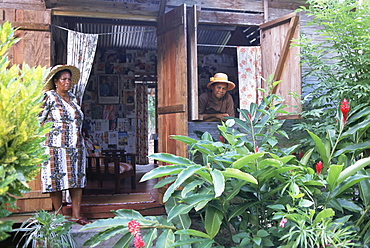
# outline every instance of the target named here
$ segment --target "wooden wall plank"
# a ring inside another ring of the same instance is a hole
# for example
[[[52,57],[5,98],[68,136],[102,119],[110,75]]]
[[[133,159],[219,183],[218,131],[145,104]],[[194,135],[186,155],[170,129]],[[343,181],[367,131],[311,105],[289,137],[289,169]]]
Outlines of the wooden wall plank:
[[[46,31],[18,30],[15,32],[15,36],[22,39],[12,48],[9,54],[9,57],[12,61],[12,63],[21,65],[25,61],[30,67],[39,65],[49,67],[51,64],[51,33]],[[49,26],[51,23],[51,12],[48,10],[40,11],[16,9],[3,9],[5,14],[3,20],[4,21],[15,22],[15,24],[20,23],[26,23],[31,26],[33,22],[42,25]]]

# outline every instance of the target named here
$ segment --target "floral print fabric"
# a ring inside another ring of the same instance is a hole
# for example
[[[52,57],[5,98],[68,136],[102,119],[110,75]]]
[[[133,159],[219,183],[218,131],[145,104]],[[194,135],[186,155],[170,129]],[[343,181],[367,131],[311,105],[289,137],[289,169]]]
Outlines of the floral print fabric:
[[[261,60],[261,50],[259,46],[249,46],[247,47],[237,47],[238,73],[240,104],[240,109],[249,109],[251,102],[257,103],[257,88],[260,84],[262,75]]]

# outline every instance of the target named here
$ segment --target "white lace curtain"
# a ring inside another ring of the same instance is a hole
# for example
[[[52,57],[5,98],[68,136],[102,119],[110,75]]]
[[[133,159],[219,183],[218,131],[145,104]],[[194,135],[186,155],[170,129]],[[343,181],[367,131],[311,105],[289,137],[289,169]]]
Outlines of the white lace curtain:
[[[98,34],[87,34],[69,30],[68,32],[67,53],[67,65],[73,65],[80,69],[81,73],[81,77],[79,83],[75,85],[72,91],[76,96],[78,100],[80,105],[82,104],[83,95],[88,82],[93,63],[97,45],[98,39]]]

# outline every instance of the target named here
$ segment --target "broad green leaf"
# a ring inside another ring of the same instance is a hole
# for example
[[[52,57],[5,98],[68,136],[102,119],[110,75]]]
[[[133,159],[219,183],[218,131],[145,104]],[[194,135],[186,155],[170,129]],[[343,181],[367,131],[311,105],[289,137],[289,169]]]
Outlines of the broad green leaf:
[[[215,197],[217,197],[221,196],[224,191],[225,187],[225,180],[223,175],[219,170],[215,169],[211,171],[211,175],[213,180],[213,184],[215,193]]]
[[[303,199],[299,202],[299,206],[302,207],[308,208],[312,206],[314,203],[311,201],[304,199]]]
[[[253,184],[258,184],[258,181],[251,175],[247,173],[241,171],[237,169],[231,168],[226,168],[226,170],[221,173],[223,174],[225,178],[229,178],[232,177],[237,178],[243,180],[244,180]]]
[[[200,237],[208,239],[212,239],[209,235],[203,232],[197,230],[191,229],[185,229],[177,231],[176,230],[175,234],[187,234],[185,235]]]
[[[257,235],[259,237],[263,237],[261,238],[266,237],[270,235],[267,231],[260,229],[262,230],[258,230]]]
[[[356,124],[357,125],[352,125],[348,130],[341,135],[339,139],[341,140],[349,136],[351,136],[355,134],[364,129],[368,129],[370,127],[370,123],[368,119],[366,119],[361,122]]]
[[[315,134],[309,131],[308,132],[309,134],[315,143],[317,150],[318,151],[320,155],[322,160],[323,160],[324,168],[328,166],[329,161],[329,157],[327,156],[328,152],[324,144],[320,138]]]
[[[181,186],[184,182],[186,180],[190,177],[194,175],[196,173],[203,168],[201,165],[192,165],[185,169],[180,172],[178,176],[176,181],[174,183],[174,187],[177,188]]]
[[[163,196],[163,202],[167,202],[167,201],[171,196],[174,193],[175,189],[176,189],[174,184],[171,184],[167,189],[164,195]]]
[[[334,216],[335,214],[334,210],[330,209],[332,208],[328,208],[323,210],[319,213],[318,213],[314,220],[314,222],[316,225],[319,221],[320,222],[326,218],[328,218]]]
[[[167,248],[171,247],[175,240],[175,236],[172,230],[168,229],[165,229],[158,238],[156,242],[156,247]]]
[[[128,232],[124,234],[112,248],[128,248],[130,243],[131,243],[132,239],[132,237],[131,233]]]
[[[184,165],[193,165],[194,163],[194,162],[186,158],[180,156],[172,155],[174,154],[162,153],[155,153],[149,156],[149,157],[156,160],[171,164]]]
[[[204,223],[205,225],[205,229],[210,238],[214,238],[217,234],[218,233],[222,222],[223,216],[222,212],[215,208],[210,206],[207,206],[205,215],[205,219]]]
[[[336,197],[343,192],[354,185],[362,181],[363,180],[368,179],[369,177],[358,174],[357,174],[350,177],[336,187],[336,189],[332,192],[331,197]]]
[[[200,244],[199,245],[197,248],[209,248],[213,246],[211,245],[215,242],[212,240],[206,240],[204,241]]]
[[[240,181],[236,183],[233,183],[232,186],[233,187],[232,191],[227,190],[229,191],[227,192],[225,202],[229,201],[233,198],[240,192],[240,188],[246,184],[247,182],[243,180],[244,181]]]
[[[143,240],[145,244],[145,248],[151,248],[153,247],[153,243],[154,241],[157,237],[158,233],[157,228],[152,228],[150,229],[149,229],[147,233],[145,233],[144,237],[143,235]]]
[[[153,188],[160,188],[168,184],[173,183],[176,179],[176,177],[174,176],[168,176],[170,177],[165,177],[158,181],[159,182],[155,184]]]
[[[201,180],[195,180],[191,182],[185,186],[181,192],[181,197],[184,198],[185,198],[186,194],[191,191],[195,189],[199,186],[203,184],[205,182]]]
[[[170,221],[174,218],[180,216],[178,215],[188,214],[191,209],[192,209],[194,205],[179,204],[171,209],[168,214],[168,221]]]
[[[359,151],[370,148],[370,141],[366,142],[354,144],[351,144],[336,151],[333,156],[338,156],[342,154],[358,151]]]
[[[370,179],[366,179],[359,182],[359,184],[360,196],[362,200],[365,207],[366,208],[368,208],[370,203],[370,193],[369,195],[370,189]],[[360,169],[362,170],[359,170],[358,174],[365,176],[370,176],[368,172],[368,170]]]
[[[342,207],[350,211],[355,212],[361,212],[362,210],[363,209],[354,202],[346,199],[339,199],[341,198],[337,199],[339,203],[340,203]]]
[[[209,193],[203,192],[195,194],[194,194],[183,199],[181,200],[185,203],[190,204],[188,205],[193,205],[205,200],[210,200],[214,199],[214,195],[213,192],[210,191]]]
[[[329,167],[327,181],[329,190],[332,191],[333,191],[338,184],[337,185],[337,180],[342,170],[343,166],[344,165],[332,165]]]
[[[307,166],[308,163],[311,157],[312,153],[314,150],[314,148],[312,148],[308,150],[301,159],[300,162],[303,165]]]
[[[364,158],[357,161],[352,165],[349,166],[343,170],[340,174],[338,178],[338,184],[342,182],[350,176],[353,175],[363,168],[370,164],[370,157],[366,158]]]
[[[246,165],[250,162],[253,161],[258,158],[264,155],[264,153],[254,153],[243,157],[237,160],[232,164],[232,168],[239,169],[240,169]]]
[[[141,182],[143,182],[150,179],[167,176],[170,175],[177,175],[183,170],[189,167],[181,165],[167,165],[165,166],[160,166],[144,174],[140,181]]]
[[[181,238],[181,239],[175,242],[172,246],[173,247],[182,246],[198,243],[203,242],[206,240],[203,238]]]
[[[114,212],[118,218],[119,217],[120,217],[133,220],[137,220],[144,219],[144,217],[138,211],[130,209],[119,209],[115,211]]]
[[[117,234],[122,233],[123,228],[119,226],[113,226],[115,227],[108,228],[104,230],[99,232],[87,240],[84,244],[85,245],[91,247],[95,247],[102,242],[116,235]]]
[[[188,145],[191,145],[197,143],[199,140],[194,139],[187,136],[179,135],[170,135],[170,138],[176,140],[177,140],[184,143]]]

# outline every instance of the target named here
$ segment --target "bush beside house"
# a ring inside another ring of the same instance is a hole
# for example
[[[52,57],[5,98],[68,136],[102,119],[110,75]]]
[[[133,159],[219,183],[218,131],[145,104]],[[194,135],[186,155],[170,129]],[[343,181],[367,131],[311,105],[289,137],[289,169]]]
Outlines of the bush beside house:
[[[40,127],[37,115],[41,111],[43,79],[46,75],[46,69],[39,67],[32,68],[25,64],[21,66],[17,65],[11,66],[7,56],[7,51],[19,40],[14,37],[14,30],[9,23],[4,23],[0,28],[0,138],[0,217],[6,217],[11,213],[8,209],[15,208],[17,198],[30,191],[28,182],[35,179],[39,172],[39,164],[46,160],[47,158],[41,145],[44,140],[44,136],[49,130],[48,126]],[[12,221],[0,221],[0,242],[10,235],[6,234],[12,230]]]

